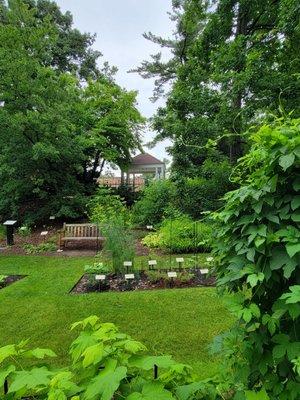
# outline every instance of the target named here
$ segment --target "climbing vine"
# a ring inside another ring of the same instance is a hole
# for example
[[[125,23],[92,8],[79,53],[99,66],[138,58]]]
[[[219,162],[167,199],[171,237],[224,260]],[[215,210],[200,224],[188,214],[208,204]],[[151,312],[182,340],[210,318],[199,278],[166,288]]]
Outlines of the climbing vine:
[[[245,399],[245,388],[257,393],[257,397],[248,398],[266,399],[293,400],[299,399],[300,387],[300,242],[300,120],[291,120],[284,123],[280,121],[273,125],[266,125],[251,135],[252,145],[251,151],[241,159],[236,169],[236,180],[241,187],[225,196],[226,205],[221,212],[214,214],[214,218],[220,223],[220,228],[215,253],[218,259],[217,273],[219,287],[228,294],[228,303],[238,320],[236,327],[223,337],[223,350],[226,350],[226,364],[235,395],[234,399]]]

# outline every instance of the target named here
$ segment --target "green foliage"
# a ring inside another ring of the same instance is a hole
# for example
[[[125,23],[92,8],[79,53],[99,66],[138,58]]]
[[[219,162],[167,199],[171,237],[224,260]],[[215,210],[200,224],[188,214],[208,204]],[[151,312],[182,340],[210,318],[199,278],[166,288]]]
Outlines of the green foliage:
[[[30,235],[31,233],[31,228],[28,226],[26,225],[22,225],[24,226],[19,227],[18,232],[19,235],[23,237],[26,237]]]
[[[45,242],[37,245],[30,244],[28,243],[23,245],[22,247],[28,255],[29,254],[37,254],[56,251],[57,247],[57,246],[55,243],[51,242]]]
[[[163,86],[167,82],[168,93],[165,106],[159,108],[152,121],[152,126],[157,133],[156,142],[170,138],[172,145],[169,150],[173,158],[171,173],[175,180],[180,182],[184,177],[201,179],[206,179],[201,168],[207,160],[222,165],[224,158],[234,165],[239,157],[244,154],[248,147],[245,131],[254,123],[261,123],[262,118],[271,115],[288,115],[291,111],[296,118],[300,115],[299,98],[300,81],[299,76],[300,59],[298,45],[300,39],[299,30],[300,11],[298,0],[285,0],[281,1],[267,0],[248,1],[244,0],[236,1],[221,0],[215,1],[180,0],[172,2],[172,11],[170,17],[174,24],[174,36],[166,39],[147,32],[145,38],[171,52],[172,56],[166,61],[162,60],[163,51],[153,55],[149,61],[144,61],[136,70],[142,77],[154,79],[155,85],[154,97],[159,97],[163,92]],[[207,209],[212,210],[214,205],[230,186],[227,168],[222,179],[216,177],[217,185],[211,187],[208,180],[204,185],[209,194],[205,197],[200,194],[200,205],[205,204],[208,198]],[[223,138],[216,142],[215,138]],[[186,209],[188,213],[194,210]]]
[[[111,270],[111,268],[103,263],[101,262],[97,262],[90,265],[85,265],[84,268],[84,272],[90,274],[106,274],[110,272]]]
[[[130,151],[139,147],[139,137],[138,130],[143,120],[135,106],[136,93],[123,90],[111,79],[94,69],[96,53],[89,47],[92,41],[89,35],[83,35],[71,28],[73,19],[70,14],[62,15],[55,4],[49,1],[11,0],[6,7],[1,3],[1,13],[4,17],[0,27],[0,103],[0,180],[5,183],[0,186],[0,212],[4,218],[16,216],[18,220],[30,225],[38,221],[48,221],[51,214],[59,218],[70,219],[82,216],[87,202],[86,197],[95,191],[95,181],[106,161],[126,166],[130,159]],[[83,76],[89,78],[83,86],[81,80]]]
[[[133,236],[128,227],[124,225],[124,220],[116,218],[115,219],[106,224],[102,225],[102,229],[105,239],[103,249],[111,256],[112,260],[112,264],[114,272],[118,273],[122,273],[126,270],[123,265],[124,261],[133,261],[135,254],[135,241]]]
[[[141,199],[136,202],[133,208],[133,222],[141,226],[152,225],[160,223],[164,217],[169,215],[171,211],[172,212],[171,208],[174,203],[175,193],[175,187],[173,183],[169,180],[153,180],[149,185],[144,188],[141,197]]]
[[[6,230],[3,225],[0,225],[0,240],[3,240],[5,237],[6,236],[6,232],[5,232]]]
[[[300,120],[289,120],[283,124],[265,125],[251,136],[253,144],[250,153],[241,159],[236,169],[236,182],[240,183],[240,188],[226,194],[226,205],[220,213],[215,214],[215,219],[219,222],[218,239],[215,249],[218,262],[216,270],[218,277],[218,285],[224,288],[231,294],[229,298],[230,308],[238,318],[237,326],[224,338],[224,347],[227,351],[226,364],[233,390],[238,393],[246,389],[255,390],[255,393],[246,392],[246,399],[298,399],[300,391],[300,380],[297,367],[300,348],[298,333],[300,329],[300,302],[299,279],[300,255],[299,203],[300,180]]]
[[[104,187],[100,187],[92,198],[89,205],[90,213],[90,218],[92,222],[97,223],[101,225],[107,224],[116,219],[123,220],[125,224],[129,222],[129,216],[130,214],[120,196],[113,194],[112,190],[108,188]]]
[[[211,226],[205,223],[197,221],[195,223],[189,216],[182,216],[175,219],[168,219],[164,220],[157,232],[148,234],[142,241],[144,245],[154,248],[159,248],[176,253],[180,253],[196,251],[201,251],[205,252],[210,250],[210,243],[212,236],[212,230]]]
[[[201,218],[201,213],[204,211],[219,209],[223,204],[221,199],[225,193],[233,188],[233,186],[229,179],[232,169],[230,165],[227,161],[217,162],[207,159],[198,171],[199,176],[191,178],[184,178],[176,177],[176,205],[180,210],[195,219]]]
[[[2,283],[3,284],[5,281],[7,277],[6,275],[1,275],[0,273],[0,287]]]

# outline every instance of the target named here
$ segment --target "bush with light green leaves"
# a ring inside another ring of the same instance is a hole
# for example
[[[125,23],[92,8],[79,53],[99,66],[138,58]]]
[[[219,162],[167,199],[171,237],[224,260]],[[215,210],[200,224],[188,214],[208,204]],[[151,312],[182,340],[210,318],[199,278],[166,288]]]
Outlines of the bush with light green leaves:
[[[280,121],[273,125],[265,125],[251,135],[252,147],[249,153],[239,161],[236,171],[236,181],[241,187],[225,196],[226,207],[214,216],[219,225],[215,256],[218,261],[216,270],[218,277],[218,285],[230,294],[228,298],[229,306],[237,317],[236,327],[223,337],[223,353],[227,354],[225,363],[231,383],[234,400],[245,400],[245,389],[256,391],[246,399],[299,400],[300,396],[300,223],[300,120],[291,120],[284,123]]]

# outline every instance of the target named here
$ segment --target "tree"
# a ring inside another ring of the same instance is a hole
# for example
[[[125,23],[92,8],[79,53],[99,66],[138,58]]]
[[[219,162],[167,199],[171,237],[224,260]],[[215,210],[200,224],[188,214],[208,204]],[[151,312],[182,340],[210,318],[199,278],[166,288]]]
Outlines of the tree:
[[[46,220],[52,213],[59,217],[75,217],[83,213],[87,201],[85,197],[96,187],[94,179],[100,156],[117,163],[129,163],[130,151],[138,146],[137,126],[143,121],[135,106],[135,93],[125,91],[109,78],[102,75],[96,81],[90,77],[87,85],[82,85],[78,78],[78,73],[63,72],[54,65],[54,55],[60,39],[57,33],[57,26],[48,15],[43,18],[37,17],[37,10],[21,0],[11,0],[8,7],[2,7],[1,14],[6,22],[0,24],[0,169],[1,186],[0,191],[0,212],[4,217],[15,216],[28,222]]]
[[[166,41],[153,35],[146,36],[163,47],[171,47],[173,58],[167,63],[158,62],[159,56],[154,56],[154,61],[145,62],[137,70],[144,78],[157,76],[157,84],[164,83],[168,78],[172,79],[172,86],[167,98],[167,105],[159,109],[153,120],[153,126],[158,133],[156,141],[169,137],[174,143],[171,149],[174,161],[173,166],[173,173],[180,175],[195,176],[206,158],[218,159],[222,162],[225,155],[233,165],[244,152],[247,144],[241,134],[255,121],[270,114],[274,114],[294,112],[295,116],[299,115],[299,66],[300,60],[298,48],[299,36],[299,19],[300,13],[297,1],[261,0],[249,2],[245,0],[235,1],[222,0],[205,2],[190,0],[174,1],[176,26],[175,39]],[[205,143],[218,137],[223,137],[214,151],[205,149]],[[172,74],[168,73],[172,65]]]

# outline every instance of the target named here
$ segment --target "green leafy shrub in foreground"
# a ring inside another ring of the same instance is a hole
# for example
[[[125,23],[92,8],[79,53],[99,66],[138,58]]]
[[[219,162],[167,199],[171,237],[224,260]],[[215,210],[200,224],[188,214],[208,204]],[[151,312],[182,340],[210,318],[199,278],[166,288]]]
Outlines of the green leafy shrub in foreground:
[[[176,253],[190,252],[195,251],[204,251],[202,252],[210,251],[210,244],[212,233],[212,229],[210,225],[197,221],[193,221],[187,216],[182,216],[175,219],[165,219],[158,231],[147,235],[142,241],[142,243],[149,247],[158,248]]]
[[[45,365],[26,369],[23,365],[24,360],[31,358],[35,359],[40,363],[42,359],[56,356],[54,352],[48,349],[41,349],[27,350],[25,340],[17,345],[10,345],[0,348],[0,396],[2,400],[12,400],[26,398],[57,400],[108,400],[112,399],[143,400],[170,400],[174,399],[185,400],[192,398],[195,393],[199,392],[199,399],[204,398],[200,393],[206,393],[205,399],[211,400],[216,399],[216,391],[211,383],[194,382],[192,368],[184,364],[178,364],[169,356],[152,356],[147,354],[146,347],[129,336],[119,332],[115,325],[110,323],[100,323],[98,317],[92,316],[72,325],[72,329],[80,328],[81,332],[70,346],[71,365],[62,369],[50,369]]]
[[[232,383],[234,399],[244,399],[244,392],[246,388],[263,392],[262,397],[247,397],[251,399],[267,399],[267,392],[271,400],[300,400],[300,212],[300,120],[293,120],[283,125],[265,126],[252,135],[253,146],[249,154],[244,157],[238,165],[236,181],[240,184],[240,188],[226,195],[226,207],[214,217],[219,222],[218,237],[215,251],[219,264],[216,270],[218,275],[218,284],[230,293],[229,304],[238,319],[236,327],[224,336],[224,348],[227,353],[224,366]]]

